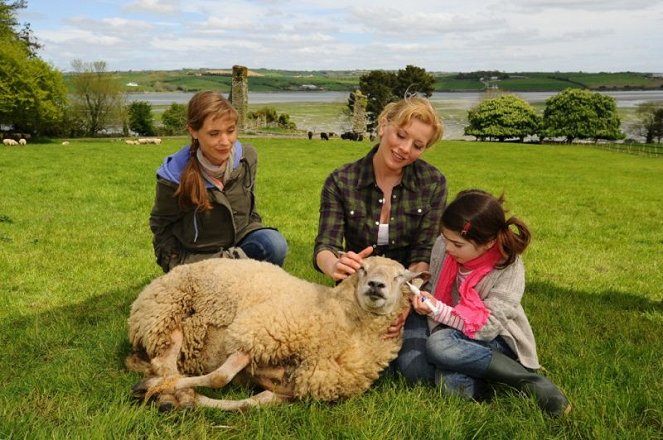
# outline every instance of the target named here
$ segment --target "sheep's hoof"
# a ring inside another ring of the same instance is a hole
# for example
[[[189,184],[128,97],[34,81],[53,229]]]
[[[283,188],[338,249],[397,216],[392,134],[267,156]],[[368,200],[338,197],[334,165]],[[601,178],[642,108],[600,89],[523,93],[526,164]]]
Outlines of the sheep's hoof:
[[[132,392],[132,397],[137,400],[142,401],[146,400],[145,399],[145,395],[148,389],[146,385],[144,380],[142,380],[133,385],[133,386],[131,390]]]
[[[161,413],[167,413],[172,411],[175,410],[176,406],[174,403],[170,402],[161,402],[158,406],[158,411]]]

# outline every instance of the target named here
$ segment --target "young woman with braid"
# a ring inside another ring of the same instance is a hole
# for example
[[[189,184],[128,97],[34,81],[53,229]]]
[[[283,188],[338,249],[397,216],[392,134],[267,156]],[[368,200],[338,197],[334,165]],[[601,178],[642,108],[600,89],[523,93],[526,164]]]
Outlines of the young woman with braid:
[[[217,92],[204,91],[195,94],[188,103],[187,128],[191,136],[191,143],[174,154],[167,157],[157,172],[156,198],[150,217],[150,226],[153,233],[153,244],[158,264],[167,272],[177,265],[220,256],[234,258],[247,257],[283,265],[287,250],[286,239],[276,230],[262,225],[260,216],[256,210],[255,189],[257,154],[253,146],[238,142],[237,113],[228,100]]]
[[[506,218],[502,205],[504,197],[497,198],[481,190],[461,191],[445,210],[442,217],[442,233],[434,245],[431,258],[431,279],[412,300],[414,308],[419,314],[428,316],[430,335],[427,340],[425,354],[429,366],[425,377],[440,384],[445,391],[479,400],[485,391],[486,383],[501,383],[509,385],[535,397],[542,410],[554,416],[568,413],[572,407],[561,391],[547,379],[534,372],[539,366],[534,337],[526,315],[520,302],[525,288],[525,271],[521,257],[530,242],[530,232],[526,225],[516,217]]]

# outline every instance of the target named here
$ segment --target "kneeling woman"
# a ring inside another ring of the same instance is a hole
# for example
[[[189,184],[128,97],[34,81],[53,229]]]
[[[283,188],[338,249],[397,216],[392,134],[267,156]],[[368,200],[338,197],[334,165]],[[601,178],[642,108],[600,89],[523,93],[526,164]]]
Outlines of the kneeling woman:
[[[562,415],[572,409],[567,399],[555,385],[535,371],[539,366],[534,337],[527,318],[520,302],[525,289],[525,271],[520,255],[530,243],[530,232],[524,223],[515,217],[505,218],[502,201],[481,190],[468,190],[460,193],[444,212],[442,218],[442,233],[434,246],[431,258],[432,281],[421,290],[432,290],[434,294],[422,291],[422,295],[413,297],[414,308],[419,314],[428,316],[428,328],[421,328],[422,334],[430,330],[425,349],[425,358],[431,363],[427,377],[441,383],[445,391],[476,399],[482,398],[486,382],[507,384],[535,397],[542,410],[554,416]]]
[[[256,210],[255,189],[257,154],[252,146],[238,142],[237,112],[223,96],[213,91],[203,91],[194,95],[188,104],[187,127],[191,137],[191,143],[167,158],[157,172],[157,183],[155,203],[150,216],[150,226],[153,233],[153,244],[158,264],[167,272],[178,265],[221,256],[234,258],[245,257],[266,261],[282,266],[287,252],[287,245],[283,236],[276,230],[262,225],[260,216]]]

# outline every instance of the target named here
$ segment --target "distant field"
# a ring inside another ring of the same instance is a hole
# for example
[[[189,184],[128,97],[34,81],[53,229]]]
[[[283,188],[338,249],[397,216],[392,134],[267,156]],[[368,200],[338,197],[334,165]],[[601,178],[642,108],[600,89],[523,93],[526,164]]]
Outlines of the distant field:
[[[652,77],[647,73],[627,72],[623,73],[541,72],[509,73],[511,78],[499,81],[487,81],[503,90],[514,91],[560,91],[569,87],[583,87],[606,90],[631,89],[663,89],[663,77]],[[127,91],[141,92],[192,91],[207,89],[215,89],[225,92],[229,92],[231,82],[230,69],[183,69],[170,71],[129,71],[112,73],[122,85],[133,83],[137,86],[126,86]],[[349,91],[358,85],[360,76],[366,71],[292,71],[258,69],[250,70],[249,83],[250,89],[257,92],[301,90],[310,86],[331,91]],[[454,73],[432,73],[436,77],[435,92],[482,90],[486,84],[478,80],[457,80]],[[70,87],[70,74],[65,74],[65,81]]]

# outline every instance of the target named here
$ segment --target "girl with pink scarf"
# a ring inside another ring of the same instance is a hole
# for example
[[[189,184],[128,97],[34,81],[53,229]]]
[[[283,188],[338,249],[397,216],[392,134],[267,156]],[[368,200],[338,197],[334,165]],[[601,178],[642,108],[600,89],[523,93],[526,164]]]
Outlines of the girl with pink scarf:
[[[520,257],[530,243],[530,233],[526,225],[515,216],[507,219],[502,205],[503,201],[482,190],[467,190],[460,193],[444,212],[442,220],[442,233],[434,246],[431,261],[432,278],[411,301],[418,314],[427,316],[429,334],[425,346],[425,359],[435,371],[434,379],[448,392],[476,399],[482,398],[487,383],[504,383],[535,397],[542,410],[555,417],[569,412],[572,406],[562,392],[549,380],[535,372],[539,367],[534,336],[520,302],[525,288],[524,266]]]

